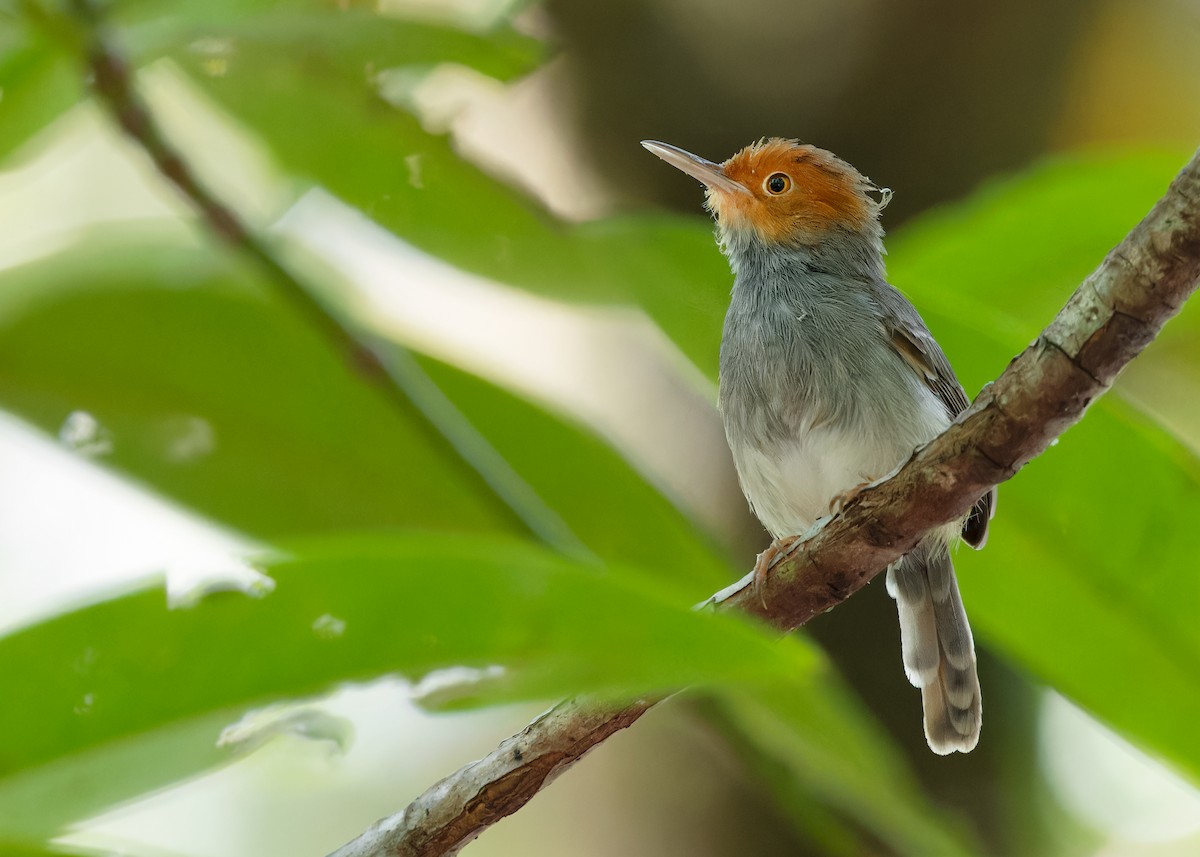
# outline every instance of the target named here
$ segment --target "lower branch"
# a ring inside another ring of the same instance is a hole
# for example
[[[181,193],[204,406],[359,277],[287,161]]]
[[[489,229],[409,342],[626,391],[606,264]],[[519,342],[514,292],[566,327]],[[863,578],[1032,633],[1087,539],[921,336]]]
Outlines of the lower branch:
[[[842,602],[911,548],[931,529],[962,517],[986,490],[1008,479],[1076,421],[1187,300],[1200,281],[1200,155],[1198,151],[1154,208],[1076,291],[1049,326],[944,433],[919,450],[891,477],[859,493],[841,512],[795,546],[755,591],[747,578],[710,599],[720,609],[739,609],[788,632]],[[562,702],[479,761],[467,765],[430,788],[403,811],[381,821],[331,857],[438,857],[453,854],[496,821],[519,810],[535,793],[594,746],[638,719],[654,702],[643,699],[624,707],[600,706],[578,701]]]
[[[452,855],[499,819],[516,811],[563,771],[583,757],[593,747],[637,720],[659,700],[646,698],[624,705],[607,705],[574,700],[563,702],[544,714],[520,732],[506,739],[491,753],[432,786],[399,813],[381,821],[329,857],[362,857],[366,855]]]

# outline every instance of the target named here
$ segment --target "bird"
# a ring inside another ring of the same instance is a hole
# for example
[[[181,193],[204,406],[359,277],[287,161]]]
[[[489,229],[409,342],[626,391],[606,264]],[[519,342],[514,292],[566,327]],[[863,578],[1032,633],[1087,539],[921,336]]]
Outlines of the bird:
[[[742,491],[773,540],[756,562],[755,580],[819,520],[835,513],[864,486],[887,476],[944,429],[970,404],[947,358],[912,303],[886,280],[881,213],[892,195],[833,153],[793,139],[763,138],[718,164],[664,142],[642,141],[647,150],[705,185],[706,205],[715,218],[718,243],[732,270],[733,284],[720,345],[718,402]],[[934,753],[970,752],[977,745],[982,722],[982,703],[973,638],[954,571],[950,550],[960,540],[982,549],[996,504],[993,488],[960,520],[934,530],[886,571],[886,590],[897,603],[904,669],[910,682],[921,690],[926,741]]]

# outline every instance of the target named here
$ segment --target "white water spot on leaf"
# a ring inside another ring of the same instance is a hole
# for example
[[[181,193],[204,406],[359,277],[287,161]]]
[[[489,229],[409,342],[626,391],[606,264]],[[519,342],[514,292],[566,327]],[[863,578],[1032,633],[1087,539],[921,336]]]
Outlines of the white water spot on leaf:
[[[261,575],[247,586],[244,591],[253,598],[261,599],[267,597],[270,593],[274,591],[276,584],[273,578],[266,575]]]
[[[176,462],[188,462],[210,454],[216,448],[215,433],[211,424],[201,417],[181,415],[172,417],[165,421],[164,429],[167,437],[165,452],[167,459]]]
[[[75,672],[81,675],[85,675],[91,671],[97,661],[98,656],[94,648],[89,646],[84,649],[79,658],[76,659],[72,665]]]
[[[1056,437],[1050,441],[1049,445],[1050,447],[1054,447],[1058,445],[1059,443],[1060,438]]]
[[[75,705],[73,709],[73,713],[80,716],[85,716],[89,714],[93,711],[95,703],[95,694],[90,692],[84,694],[80,702]]]
[[[411,697],[417,704],[427,708],[437,708],[444,707],[462,699],[477,695],[507,678],[507,670],[501,665],[490,665],[483,668],[459,666],[437,670],[426,675],[412,687]]]
[[[234,52],[234,39],[226,37],[203,37],[193,40],[188,47],[190,52],[203,56],[228,56]]]
[[[333,616],[330,614],[323,614],[312,623],[312,629],[317,636],[323,639],[335,639],[340,637],[345,633],[346,625],[345,621]]]
[[[60,428],[58,435],[60,442],[71,450],[88,457],[97,457],[110,453],[113,447],[111,434],[99,422],[95,417],[86,411],[76,410],[69,414]]]
[[[354,729],[351,721],[314,706],[294,703],[282,703],[247,712],[240,720],[223,729],[215,746],[241,754],[251,752],[278,736],[291,735],[315,741],[327,742],[336,753],[345,754],[354,739]]]
[[[211,556],[200,553],[188,562],[175,561],[169,569],[167,592],[167,606],[174,610],[190,610],[206,599],[225,593],[236,593],[256,599],[263,599],[275,591],[275,579],[265,574],[244,558],[231,556]]]
[[[424,189],[424,185],[421,172],[421,163],[422,157],[418,152],[405,156],[404,161],[408,171],[408,181],[411,186],[416,189]]]
[[[201,67],[205,73],[212,77],[223,77],[228,71],[228,60],[223,57],[212,57],[206,59],[202,62]]]
[[[234,52],[234,41],[229,38],[206,37],[195,40],[189,44],[188,49],[200,58],[200,67],[205,74],[214,77],[222,77],[228,73],[230,60]]]

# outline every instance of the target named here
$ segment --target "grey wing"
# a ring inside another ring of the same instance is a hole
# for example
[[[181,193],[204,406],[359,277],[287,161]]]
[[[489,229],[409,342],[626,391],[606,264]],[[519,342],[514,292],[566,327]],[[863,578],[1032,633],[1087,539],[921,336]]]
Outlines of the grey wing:
[[[969,401],[948,360],[916,311],[901,294],[887,285],[881,297],[886,317],[885,326],[893,347],[944,405],[949,416],[953,420],[969,405]],[[973,548],[980,549],[986,544],[988,524],[995,512],[996,489],[992,488],[976,502],[963,526],[962,537]]]

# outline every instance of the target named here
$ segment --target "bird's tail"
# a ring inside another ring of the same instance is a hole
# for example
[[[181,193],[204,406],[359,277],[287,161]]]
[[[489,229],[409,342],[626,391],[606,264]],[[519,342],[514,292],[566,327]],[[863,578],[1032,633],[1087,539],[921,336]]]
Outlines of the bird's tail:
[[[972,635],[962,602],[947,546],[939,540],[929,540],[887,570],[887,591],[898,603],[904,666],[910,682],[922,691],[926,739],[931,749],[942,756],[955,751],[968,752],[976,746],[981,728],[982,706]]]

